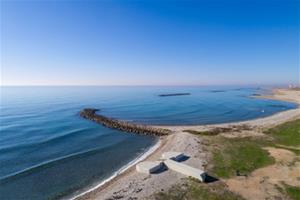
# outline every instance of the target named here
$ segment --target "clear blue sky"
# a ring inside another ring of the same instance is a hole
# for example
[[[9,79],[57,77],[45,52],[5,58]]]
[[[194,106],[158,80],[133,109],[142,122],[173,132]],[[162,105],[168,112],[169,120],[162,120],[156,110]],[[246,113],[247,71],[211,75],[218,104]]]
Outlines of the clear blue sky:
[[[299,1],[293,0],[265,0],[249,1],[245,0],[225,1],[204,0],[194,1],[16,1],[5,1],[1,0],[1,85],[207,85],[260,84],[278,84],[299,83]]]

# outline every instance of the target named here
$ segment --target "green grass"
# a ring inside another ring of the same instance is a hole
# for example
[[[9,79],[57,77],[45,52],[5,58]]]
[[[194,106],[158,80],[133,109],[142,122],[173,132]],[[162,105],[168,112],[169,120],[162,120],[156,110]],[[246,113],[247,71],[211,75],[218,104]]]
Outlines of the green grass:
[[[218,134],[221,133],[231,131],[226,129],[217,129],[209,131],[204,131],[184,130],[187,132],[200,136],[207,143],[206,147],[208,151],[212,153],[212,158],[206,171],[217,178],[229,178],[237,175],[238,170],[240,175],[247,175],[256,169],[276,163],[275,161],[263,147],[273,147],[286,149],[294,152],[299,155],[300,150],[298,150],[300,143],[300,120],[297,120],[280,125],[265,132],[269,137],[263,137],[258,139],[250,138],[226,138]],[[157,193],[154,196],[156,200],[241,200],[243,198],[227,190],[225,186],[220,182],[210,184],[200,183],[192,179],[188,179],[187,183],[173,186],[170,190]],[[300,200],[300,188],[291,186],[284,184],[284,187],[281,188],[282,192],[292,200]]]
[[[280,193],[290,198],[287,199],[296,200],[300,200],[300,187],[298,187],[287,185],[287,184],[283,182],[281,186],[277,185],[275,185],[275,186]]]
[[[215,139],[215,141],[218,145],[218,147],[212,150],[213,156],[212,160],[213,162],[213,166],[211,170],[212,174],[218,177],[228,178],[234,176],[239,172],[242,175],[246,175],[254,170],[274,163],[274,159],[269,156],[268,152],[261,147],[261,141],[252,140],[249,138],[230,139],[221,137]]]
[[[300,119],[297,120],[285,123],[269,130],[265,132],[270,135],[274,138],[276,143],[282,145],[290,146],[294,146],[299,147],[300,145]]]
[[[293,152],[297,155],[299,156],[300,154],[300,150],[292,148],[288,147],[290,146],[284,146],[278,145],[274,144],[276,145],[271,145],[277,148],[285,149]]]
[[[287,195],[293,200],[300,200],[300,187],[291,186],[286,184],[284,184]]]
[[[233,139],[221,137],[220,136],[212,137],[207,138],[213,146],[218,146],[210,149],[213,155],[212,158],[213,166],[211,172],[218,177],[228,178],[236,175],[237,170],[241,174],[248,174],[254,170],[274,163],[274,159],[270,157],[267,151],[262,148],[268,146],[273,146],[277,148],[281,148],[289,150],[293,152],[297,155],[299,155],[300,151],[298,148],[300,144],[300,119],[294,121],[288,122],[273,128],[266,131],[266,133],[274,139],[270,141],[262,138],[258,140],[247,138],[237,138]]]
[[[154,195],[154,199],[159,200],[243,200],[243,198],[225,189],[226,187],[222,184],[221,183],[208,185],[206,184],[200,183],[192,179],[188,179],[187,183],[180,185],[176,185],[172,187],[172,188],[165,192],[160,192]]]

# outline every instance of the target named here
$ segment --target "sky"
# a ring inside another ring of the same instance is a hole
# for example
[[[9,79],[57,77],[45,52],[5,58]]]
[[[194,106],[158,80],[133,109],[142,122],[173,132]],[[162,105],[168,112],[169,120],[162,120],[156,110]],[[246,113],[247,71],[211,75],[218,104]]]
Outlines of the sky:
[[[33,1],[21,0],[1,0],[1,85],[252,85],[298,84],[300,75],[299,64],[299,52],[300,2],[296,0],[223,0],[174,1],[118,1],[114,0],[98,1],[91,0],[83,1],[37,0]]]

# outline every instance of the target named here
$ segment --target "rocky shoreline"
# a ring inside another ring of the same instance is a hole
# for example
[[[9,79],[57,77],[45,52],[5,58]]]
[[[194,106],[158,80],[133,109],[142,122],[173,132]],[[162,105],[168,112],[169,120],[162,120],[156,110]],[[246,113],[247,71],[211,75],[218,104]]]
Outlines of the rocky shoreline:
[[[115,129],[131,133],[139,134],[144,135],[160,136],[164,136],[170,134],[170,130],[169,130],[162,128],[157,128],[144,125],[137,124],[131,123],[124,121],[106,117],[107,116],[100,115],[95,112],[100,111],[97,109],[89,108],[85,108],[80,112],[80,116],[86,119],[93,121],[106,127]]]

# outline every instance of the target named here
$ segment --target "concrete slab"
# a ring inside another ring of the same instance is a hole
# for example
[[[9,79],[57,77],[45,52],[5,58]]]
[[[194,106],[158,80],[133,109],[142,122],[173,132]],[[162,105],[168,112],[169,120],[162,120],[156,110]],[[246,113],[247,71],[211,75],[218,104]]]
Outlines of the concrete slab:
[[[170,159],[168,159],[164,161],[164,164],[170,169],[180,173],[184,175],[192,177],[197,179],[201,181],[202,183],[205,179],[205,172],[201,170],[190,166]]]
[[[141,162],[136,165],[136,170],[141,173],[144,173],[149,174],[153,173],[157,171],[163,167],[163,163],[159,161],[143,161],[145,162]]]
[[[162,159],[171,159],[177,161],[178,161],[183,158],[185,157],[184,153],[180,152],[164,152],[162,155]]]

